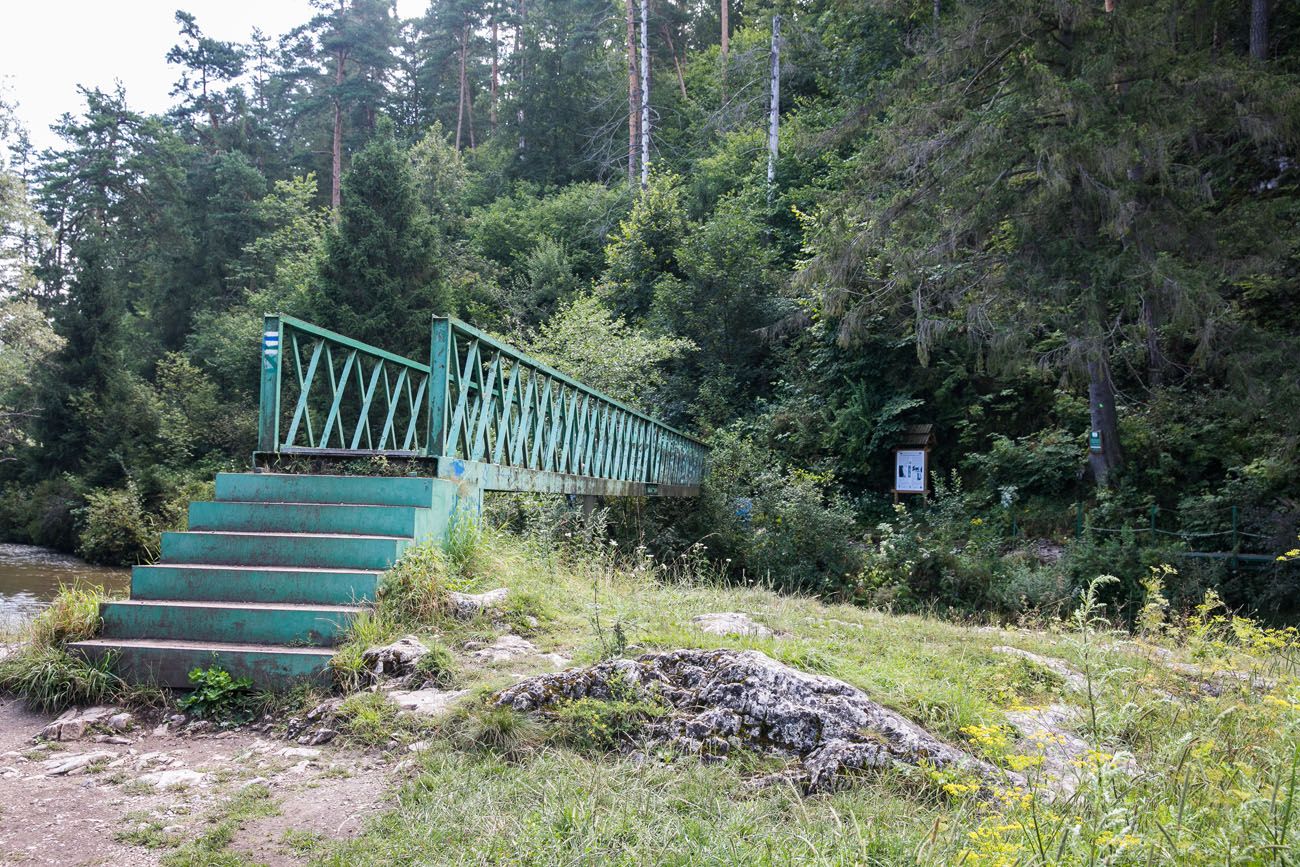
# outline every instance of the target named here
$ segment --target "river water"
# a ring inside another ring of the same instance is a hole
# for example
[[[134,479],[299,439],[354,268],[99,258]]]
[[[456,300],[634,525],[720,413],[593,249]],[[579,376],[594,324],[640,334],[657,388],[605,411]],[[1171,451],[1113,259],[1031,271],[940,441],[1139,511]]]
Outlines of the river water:
[[[40,547],[0,543],[0,635],[10,631],[44,607],[57,592],[60,584],[98,584],[110,590],[124,591],[129,587],[130,571],[125,569],[94,566],[73,557]]]

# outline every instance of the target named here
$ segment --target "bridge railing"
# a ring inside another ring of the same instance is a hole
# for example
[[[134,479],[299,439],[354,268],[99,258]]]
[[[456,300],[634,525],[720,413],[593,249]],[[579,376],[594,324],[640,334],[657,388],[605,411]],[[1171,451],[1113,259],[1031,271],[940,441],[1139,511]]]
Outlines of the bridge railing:
[[[429,367],[289,316],[267,316],[264,322],[258,444],[258,452],[287,454],[352,453],[413,457],[427,454]]]
[[[368,455],[436,459],[438,476],[470,480],[488,489],[575,493],[678,495],[696,493],[704,472],[708,450],[702,442],[587,386],[459,320],[440,316],[432,321],[429,365],[398,356],[289,316],[267,316],[263,336],[258,452],[269,455],[363,456]]]

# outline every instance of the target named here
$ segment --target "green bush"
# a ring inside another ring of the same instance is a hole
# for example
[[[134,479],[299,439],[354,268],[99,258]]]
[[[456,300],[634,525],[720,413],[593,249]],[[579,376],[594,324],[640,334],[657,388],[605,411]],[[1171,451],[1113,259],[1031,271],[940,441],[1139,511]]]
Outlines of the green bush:
[[[584,698],[558,706],[552,715],[556,740],[581,751],[609,751],[631,744],[641,732],[647,723],[663,715],[666,709],[661,705],[650,701],[619,698],[608,700]]]
[[[77,511],[79,531],[77,546],[77,554],[89,562],[108,565],[129,565],[149,560],[157,550],[158,531],[155,519],[147,513],[135,483],[128,483],[124,489],[97,489],[86,495],[86,505]]]
[[[854,541],[860,537],[850,505],[832,489],[832,479],[787,466],[775,453],[756,444],[752,439],[724,431],[713,438],[710,469],[702,489],[697,517],[699,532],[713,557],[730,565],[730,571],[784,590],[832,595],[846,593],[862,562]]]
[[[448,557],[439,547],[431,543],[423,543],[407,549],[398,561],[382,578],[377,593],[377,599],[384,612],[385,619],[407,627],[427,626],[435,621],[445,610],[447,603],[446,582],[449,570]]]
[[[45,712],[56,712],[70,706],[98,704],[113,700],[127,686],[111,671],[113,660],[107,656],[94,662],[68,653],[60,647],[29,644],[22,651],[0,660],[0,691],[22,697],[29,707]]]

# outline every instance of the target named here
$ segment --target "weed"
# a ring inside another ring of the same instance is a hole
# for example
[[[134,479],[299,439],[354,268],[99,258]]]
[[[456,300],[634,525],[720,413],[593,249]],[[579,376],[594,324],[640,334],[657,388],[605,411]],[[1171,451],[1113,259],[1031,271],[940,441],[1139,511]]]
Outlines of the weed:
[[[195,668],[189,672],[188,678],[193,687],[192,693],[178,701],[178,705],[182,710],[200,717],[218,721],[224,725],[239,725],[249,722],[254,714],[254,708],[251,677],[234,678],[226,671],[217,667],[211,667],[206,669]]]
[[[435,639],[425,637],[422,642],[429,651],[418,660],[409,679],[410,685],[422,689],[432,687],[446,689],[455,686],[457,678],[457,668],[455,656],[449,649]]]
[[[468,508],[457,508],[451,518],[443,548],[452,572],[455,576],[463,581],[470,581],[484,574],[486,539],[486,534],[478,514]]]
[[[621,697],[608,700],[585,698],[563,704],[556,708],[551,717],[556,729],[555,740],[581,751],[603,752],[624,747],[634,742],[647,724],[660,717],[666,712],[665,705],[649,700]]]
[[[163,858],[163,867],[197,867],[201,865],[235,865],[247,863],[241,855],[225,851],[237,832],[246,824],[255,819],[278,815],[279,809],[266,785],[254,784],[245,787],[217,807],[206,819],[207,829],[181,848]]]
[[[409,627],[432,624],[445,612],[447,605],[446,581],[448,574],[448,555],[431,543],[422,543],[406,550],[396,564],[384,575],[377,592],[377,601],[390,619]]]

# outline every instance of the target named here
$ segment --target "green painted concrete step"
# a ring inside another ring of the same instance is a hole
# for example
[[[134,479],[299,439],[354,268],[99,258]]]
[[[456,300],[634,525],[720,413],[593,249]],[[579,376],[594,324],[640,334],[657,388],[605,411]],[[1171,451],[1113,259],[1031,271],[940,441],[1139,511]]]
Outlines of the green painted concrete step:
[[[200,531],[196,532],[167,532],[162,535],[161,557],[162,563],[192,563],[239,566],[269,566],[362,569],[388,569],[414,540],[384,536]]]
[[[220,501],[191,503],[189,509],[189,529],[194,530],[360,534],[419,538],[431,532],[433,513],[427,508],[346,504],[247,502]]]
[[[206,564],[178,564],[137,565],[132,571],[131,594],[132,599],[283,603],[307,603],[346,605],[373,601],[382,572],[368,570],[225,566]]]
[[[426,477],[383,477],[312,475],[271,473],[219,473],[216,479],[216,499],[220,501],[245,502],[276,502],[435,507],[448,514],[457,488],[454,482]]]
[[[304,678],[324,683],[329,681],[329,665],[334,653],[332,649],[312,647],[280,647],[263,645],[167,640],[96,639],[68,644],[69,649],[95,661],[111,655],[113,671],[129,682],[179,688],[189,687],[188,672],[194,668],[221,667],[236,677],[251,676],[256,687],[263,688],[289,685]]]
[[[129,600],[102,603],[103,637],[111,639],[163,639],[225,642],[245,644],[307,646],[332,646],[341,640],[352,620],[363,609],[358,606],[299,605],[235,602]]]

